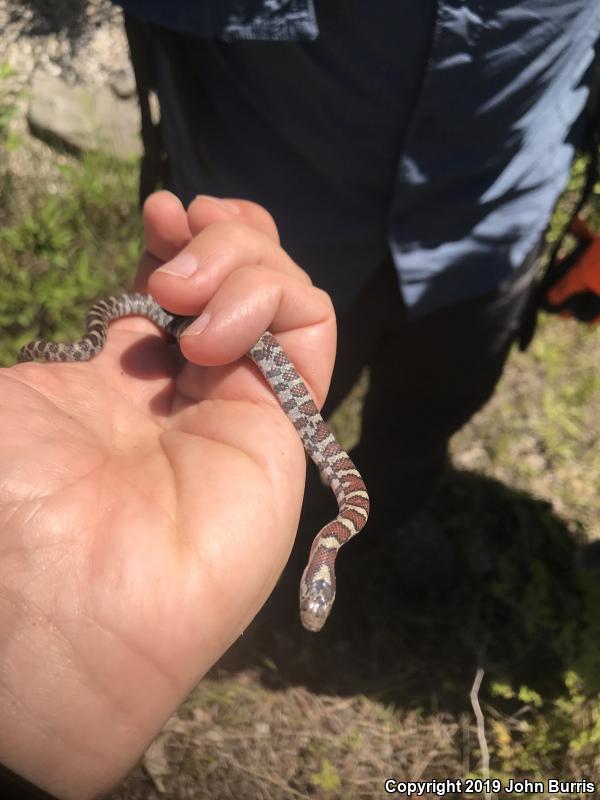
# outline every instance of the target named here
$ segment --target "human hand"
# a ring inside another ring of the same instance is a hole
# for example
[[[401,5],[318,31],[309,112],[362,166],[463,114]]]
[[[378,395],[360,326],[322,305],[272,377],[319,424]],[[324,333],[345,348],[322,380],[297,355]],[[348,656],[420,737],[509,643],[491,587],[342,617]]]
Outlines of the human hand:
[[[138,291],[150,290],[161,304],[175,313],[198,314],[206,307],[212,316],[203,334],[183,336],[180,353],[148,320],[132,317],[112,323],[106,348],[89,363],[24,364],[0,371],[0,742],[0,762],[61,798],[86,798],[106,790],[126,773],[196,682],[247,626],[269,595],[287,559],[296,530],[302,498],[306,460],[299,437],[255,367],[243,355],[267,327],[277,336],[320,406],[325,398],[334,358],[335,321],[331,303],[279,247],[275,226],[263,208],[236,200],[237,211],[198,198],[186,212],[172,195],[163,191],[149,198],[144,213],[147,248],[135,283]],[[200,266],[195,276],[183,278],[151,270],[182,250]]]

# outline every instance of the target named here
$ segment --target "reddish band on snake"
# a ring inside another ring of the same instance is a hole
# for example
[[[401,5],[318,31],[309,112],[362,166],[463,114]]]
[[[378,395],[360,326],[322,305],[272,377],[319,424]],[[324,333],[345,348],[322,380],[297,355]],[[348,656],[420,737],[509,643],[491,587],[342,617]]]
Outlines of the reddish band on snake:
[[[257,366],[300,436],[305,450],[336,497],[339,510],[337,517],[323,527],[315,537],[300,583],[300,615],[303,626],[309,631],[318,632],[323,626],[332,608],[336,594],[335,561],[339,548],[364,527],[369,514],[369,498],[364,482],[352,461],[337,441],[320,414],[304,382],[274,336],[267,330],[246,355]],[[68,362],[89,360],[101,351],[107,339],[109,322],[125,316],[138,315],[147,317],[176,339],[195,318],[171,315],[159,306],[151,296],[137,293],[126,293],[99,301],[88,311],[85,336],[73,343],[59,343],[37,340],[21,348],[19,362],[36,360]]]

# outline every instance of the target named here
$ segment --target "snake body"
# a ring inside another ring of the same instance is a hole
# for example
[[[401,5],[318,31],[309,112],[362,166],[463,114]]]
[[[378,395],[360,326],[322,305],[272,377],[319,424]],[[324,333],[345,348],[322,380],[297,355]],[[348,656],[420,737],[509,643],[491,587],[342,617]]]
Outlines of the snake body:
[[[337,441],[320,414],[305,384],[275,337],[267,330],[246,355],[258,368],[276,396],[282,408],[298,432],[306,451],[335,495],[339,510],[337,517],[322,528],[314,539],[300,583],[300,615],[303,626],[310,631],[317,632],[322,628],[333,606],[336,591],[335,560],[340,547],[361,530],[366,523],[369,511],[369,498],[364,482],[352,461]],[[148,318],[176,340],[195,317],[173,316],[159,306],[151,296],[137,293],[126,293],[99,301],[88,311],[85,336],[73,343],[55,343],[42,340],[33,341],[21,349],[19,356],[20,363],[35,360],[71,362],[88,360],[100,352],[107,340],[109,322],[125,316],[140,315]]]

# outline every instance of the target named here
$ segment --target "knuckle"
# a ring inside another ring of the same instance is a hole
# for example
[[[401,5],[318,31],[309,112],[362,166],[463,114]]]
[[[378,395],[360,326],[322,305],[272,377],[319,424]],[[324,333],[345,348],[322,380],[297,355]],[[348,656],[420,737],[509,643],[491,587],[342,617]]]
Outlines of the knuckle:
[[[263,225],[272,229],[273,233],[278,237],[278,229],[275,221],[271,213],[263,206],[253,201],[246,201],[253,212],[257,219],[260,219]]]
[[[315,300],[320,302],[327,313],[327,316],[332,315],[335,317],[335,309],[330,295],[326,291],[315,286],[312,286],[313,290],[315,294]]]

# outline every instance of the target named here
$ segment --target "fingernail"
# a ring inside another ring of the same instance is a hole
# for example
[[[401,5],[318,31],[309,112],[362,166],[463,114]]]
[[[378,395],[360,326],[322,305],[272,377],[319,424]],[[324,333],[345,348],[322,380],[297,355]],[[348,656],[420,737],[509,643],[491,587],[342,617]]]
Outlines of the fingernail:
[[[184,252],[179,254],[174,258],[166,263],[155,271],[185,278],[189,277],[197,270],[198,264],[196,257],[191,252]]]
[[[208,195],[198,195],[196,199],[203,199],[207,201],[232,213],[240,214],[240,210],[238,206],[232,201]]]
[[[189,325],[180,336],[197,335],[202,333],[209,323],[211,316],[209,312],[206,309],[202,314]]]

